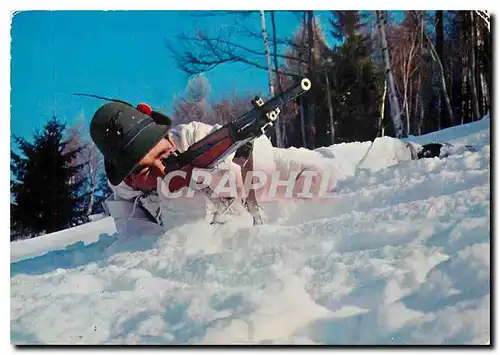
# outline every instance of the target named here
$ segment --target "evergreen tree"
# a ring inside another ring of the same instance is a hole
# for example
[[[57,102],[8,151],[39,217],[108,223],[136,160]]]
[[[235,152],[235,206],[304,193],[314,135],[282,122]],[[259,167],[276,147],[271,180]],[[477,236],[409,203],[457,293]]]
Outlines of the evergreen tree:
[[[48,233],[67,228],[85,220],[84,201],[85,195],[81,193],[82,181],[78,179],[78,172],[83,166],[72,164],[81,147],[70,150],[65,149],[69,142],[62,137],[66,126],[54,116],[45,126],[43,131],[34,133],[34,142],[32,143],[20,137],[13,137],[23,155],[11,151],[11,171],[15,178],[11,182],[11,195],[13,200],[11,204],[11,229],[16,236],[21,235],[33,237],[44,233]]]
[[[328,20],[331,26],[330,33],[336,40],[342,43],[346,39],[350,39],[356,36],[360,33],[363,32],[368,21],[368,14],[355,10],[341,11],[333,11],[333,17]]]
[[[97,214],[106,212],[105,211],[103,206],[103,202],[112,194],[112,190],[109,185],[108,180],[105,173],[103,171],[98,177],[96,187],[95,195],[95,199],[94,203],[92,207],[92,214]]]
[[[335,143],[344,142],[372,140],[376,137],[380,106],[383,90],[383,75],[377,68],[377,64],[372,60],[371,49],[372,44],[369,37],[362,32],[367,18],[358,11],[335,11],[330,23],[332,27],[331,34],[342,44],[333,49],[331,56],[330,76],[333,110],[336,123],[335,132]]]

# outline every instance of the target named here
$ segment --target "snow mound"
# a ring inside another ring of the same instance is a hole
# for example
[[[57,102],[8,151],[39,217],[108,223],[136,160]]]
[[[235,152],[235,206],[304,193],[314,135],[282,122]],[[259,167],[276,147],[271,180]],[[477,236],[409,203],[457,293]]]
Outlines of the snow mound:
[[[175,228],[165,235],[124,240],[116,238],[109,217],[57,234],[11,244],[11,341],[18,344],[487,344],[490,340],[490,149],[489,117],[478,122],[411,139],[421,144],[436,141],[475,145],[475,151],[457,151],[445,159],[433,158],[392,165],[377,171],[362,169],[338,185],[336,200],[280,206],[281,211],[270,224],[251,228],[213,227],[192,222]],[[363,142],[323,148],[325,154],[334,154],[344,165],[353,167],[366,152],[371,143]],[[382,149],[376,158],[389,164]]]

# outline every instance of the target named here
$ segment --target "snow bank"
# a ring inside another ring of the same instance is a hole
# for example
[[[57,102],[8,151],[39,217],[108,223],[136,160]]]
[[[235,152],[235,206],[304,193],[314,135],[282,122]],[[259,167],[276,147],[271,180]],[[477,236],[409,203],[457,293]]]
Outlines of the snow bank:
[[[427,159],[394,165],[377,171],[362,169],[339,184],[335,201],[316,204],[306,203],[283,207],[270,224],[251,228],[215,227],[192,223],[173,228],[166,236],[118,240],[108,218],[50,236],[12,243],[11,284],[11,340],[17,344],[369,344],[486,344],[490,339],[490,154],[489,118],[471,124],[413,139],[419,143],[442,140],[475,145],[476,151],[457,151],[446,159]],[[370,143],[351,143],[323,149],[336,157],[346,166],[362,158]],[[377,159],[384,162],[384,151],[379,151]]]
[[[95,221],[64,230],[48,234],[35,238],[16,241],[10,243],[11,253],[11,263],[24,259],[32,258],[49,252],[53,250],[64,249],[66,246],[81,242],[84,245],[99,240],[99,235],[103,235],[112,234],[116,232],[113,220],[109,217],[99,219]]]

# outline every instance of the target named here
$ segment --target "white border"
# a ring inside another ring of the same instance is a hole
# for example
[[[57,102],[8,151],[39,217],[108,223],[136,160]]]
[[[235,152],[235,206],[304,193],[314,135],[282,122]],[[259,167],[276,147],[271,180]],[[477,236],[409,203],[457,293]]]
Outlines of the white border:
[[[251,9],[280,10],[286,9],[291,10],[327,10],[331,9],[340,10],[373,10],[377,9],[394,10],[467,10],[476,9],[494,11],[496,5],[493,0],[477,0],[473,2],[464,0],[440,2],[426,0],[405,2],[390,0],[368,1],[370,0],[344,1],[300,1],[278,0],[256,0],[240,2],[227,0],[221,0],[181,2],[170,1],[166,2],[154,0],[128,1],[88,1],[82,2],[55,0],[39,2],[30,0],[7,1],[9,10],[133,10],[241,10]]]
[[[144,0],[132,2],[116,1],[91,1],[79,2],[56,0],[40,2],[23,0],[2,2],[2,7],[7,6],[0,11],[2,27],[1,44],[4,54],[1,58],[2,64],[4,92],[4,101],[1,106],[3,123],[1,132],[6,136],[0,140],[2,162],[0,166],[5,170],[0,183],[2,194],[2,201],[10,201],[10,189],[6,190],[11,178],[7,163],[10,159],[10,27],[13,11],[33,9],[54,10],[158,10],[162,9],[166,10],[249,9],[284,9],[295,10],[314,9],[325,10],[330,8],[339,9],[361,9],[366,10],[379,9],[402,10],[408,9],[421,10],[444,9],[450,10],[467,9],[486,9],[497,15],[498,1],[487,0],[440,2],[426,0],[415,2],[405,2],[389,0],[375,2],[366,0],[346,1],[311,2],[275,0],[271,1],[256,0],[249,2],[221,1],[179,2],[171,1],[167,3],[156,0]],[[14,348],[10,345],[10,292],[1,292],[4,308],[0,332],[1,336],[2,352],[9,353],[14,352]],[[4,205],[0,214],[2,221],[4,243],[7,243],[7,237],[10,233],[9,222],[9,207]],[[1,248],[2,259],[5,264],[5,270],[10,270],[10,248]],[[495,67],[497,63],[497,30],[494,34],[494,49]],[[493,137],[497,137],[500,129],[500,123],[496,122]],[[187,349],[177,350],[170,348],[165,351],[188,353],[192,351]],[[498,166],[498,144],[495,144],[495,165]],[[9,284],[10,291],[10,274],[5,273],[5,284]],[[495,68],[494,84],[498,83],[498,68]],[[93,350],[92,353],[105,353],[107,349],[102,350]],[[495,103],[499,102],[498,97],[498,90],[495,90]],[[142,353],[147,349],[138,349],[131,353]],[[415,349],[402,351],[397,349],[401,352],[411,354]],[[267,354],[271,350],[254,349]],[[499,220],[496,213],[492,220]],[[332,351],[342,351],[342,348],[336,348]],[[59,353],[70,353],[70,350],[66,350]],[[229,352],[241,352],[236,349]],[[25,350],[25,354],[33,352]],[[88,352],[81,348],[80,351]],[[499,245],[498,241],[493,245]],[[494,262],[494,256],[491,261]]]

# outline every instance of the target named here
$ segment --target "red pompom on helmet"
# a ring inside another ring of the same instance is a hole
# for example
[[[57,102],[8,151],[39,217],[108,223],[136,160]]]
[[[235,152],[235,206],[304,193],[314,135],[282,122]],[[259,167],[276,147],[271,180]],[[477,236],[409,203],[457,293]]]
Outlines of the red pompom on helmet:
[[[151,116],[152,110],[151,106],[145,103],[139,103],[136,108],[141,112],[148,115],[149,116]]]

